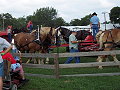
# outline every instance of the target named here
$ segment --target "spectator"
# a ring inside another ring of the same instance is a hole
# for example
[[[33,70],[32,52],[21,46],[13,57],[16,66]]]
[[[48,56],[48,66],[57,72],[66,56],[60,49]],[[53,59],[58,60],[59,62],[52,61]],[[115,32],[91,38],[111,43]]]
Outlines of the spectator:
[[[90,20],[90,24],[93,34],[95,40],[96,35],[98,32],[100,27],[100,23],[99,18],[98,18],[96,13],[94,12],[92,15],[91,19]]]
[[[77,33],[76,31],[72,31],[72,33],[69,37],[69,45],[70,53],[77,52],[79,52],[78,47],[78,43],[81,41],[77,41],[76,37],[75,37]],[[80,57],[73,57],[69,57],[65,63],[66,64],[70,63],[74,58],[77,59],[75,61],[76,63],[80,63]]]
[[[25,81],[26,80],[24,74],[24,72],[22,66],[18,61],[19,60],[15,60],[11,53],[7,52],[9,53],[6,53],[6,54],[2,56],[2,58],[11,62],[11,70],[12,68],[13,72],[20,71],[19,74],[22,78],[22,81]],[[2,51],[3,54],[5,49]]]
[[[27,25],[27,29],[31,32],[32,32],[33,26],[33,25],[32,21],[29,21]]]
[[[1,56],[1,55],[3,55],[4,55],[12,49],[12,45],[4,39],[0,37],[0,54],[1,54],[0,56],[0,90],[2,90],[3,84],[2,78],[3,76],[3,60]],[[3,49],[4,47],[8,48],[3,52],[5,53],[1,53],[1,51],[3,51]]]
[[[11,28],[9,25],[7,29],[8,39],[11,44],[12,38],[11,31],[12,33]]]
[[[22,58],[19,58],[21,57],[21,53],[16,47],[14,41],[14,39],[12,39],[12,42],[11,42],[13,46],[12,51],[12,53],[19,53],[20,54],[20,57],[19,56],[14,56],[15,61],[16,60],[20,60]]]

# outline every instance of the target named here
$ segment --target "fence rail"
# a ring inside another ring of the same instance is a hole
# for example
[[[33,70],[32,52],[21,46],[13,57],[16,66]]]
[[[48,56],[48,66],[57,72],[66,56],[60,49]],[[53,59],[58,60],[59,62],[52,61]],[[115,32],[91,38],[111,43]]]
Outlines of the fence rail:
[[[87,67],[91,67],[106,66],[120,66],[120,61],[116,62],[97,62],[87,63],[71,64],[59,64],[59,62],[58,58],[63,57],[68,57],[83,56],[94,56],[107,55],[111,55],[120,54],[120,50],[115,50],[111,51],[98,51],[86,52],[70,53],[58,53],[46,54],[30,53],[22,53],[22,57],[31,57],[38,58],[42,57],[43,58],[49,57],[50,58],[54,58],[54,65],[44,65],[28,64],[24,64],[23,63],[24,67],[41,68],[50,69],[54,69],[55,71],[55,77],[58,78],[64,76],[77,76],[75,75],[59,75],[59,68],[74,68]],[[107,75],[109,74],[100,74],[102,75],[98,74],[95,74],[96,75],[101,76],[106,75],[104,76],[108,75],[108,76],[112,74]],[[94,76],[94,74],[92,74],[88,74],[88,76]],[[115,74],[117,73],[111,75],[120,75],[119,73]],[[19,54],[15,54],[13,55],[17,55]],[[87,74],[86,73],[85,77],[87,75]],[[82,75],[77,75],[80,76]]]

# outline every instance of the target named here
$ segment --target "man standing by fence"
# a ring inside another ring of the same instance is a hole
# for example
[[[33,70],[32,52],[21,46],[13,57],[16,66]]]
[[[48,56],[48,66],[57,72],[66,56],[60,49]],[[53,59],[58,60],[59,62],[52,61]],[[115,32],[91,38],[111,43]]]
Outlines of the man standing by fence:
[[[72,31],[72,33],[69,37],[69,45],[70,53],[79,52],[78,47],[79,40],[78,42],[76,38],[77,37],[75,37],[77,33],[76,31]],[[78,63],[80,63],[80,57],[73,57],[69,57],[65,63],[66,64],[70,63],[74,58],[75,58],[75,62]]]
[[[94,12],[92,15],[91,19],[90,20],[90,24],[93,34],[95,40],[95,38],[97,33],[98,33],[100,26],[99,18],[98,18],[96,13]]]

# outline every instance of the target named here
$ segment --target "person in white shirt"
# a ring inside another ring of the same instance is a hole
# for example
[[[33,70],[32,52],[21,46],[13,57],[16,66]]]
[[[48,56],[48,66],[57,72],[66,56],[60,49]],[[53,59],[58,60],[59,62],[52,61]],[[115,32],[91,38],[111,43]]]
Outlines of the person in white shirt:
[[[12,45],[6,40],[0,37],[0,90],[2,90],[3,84],[2,78],[3,76],[3,60],[1,55],[4,55],[12,49]],[[4,53],[1,53],[1,50],[2,52],[4,47],[6,47],[7,48]]]

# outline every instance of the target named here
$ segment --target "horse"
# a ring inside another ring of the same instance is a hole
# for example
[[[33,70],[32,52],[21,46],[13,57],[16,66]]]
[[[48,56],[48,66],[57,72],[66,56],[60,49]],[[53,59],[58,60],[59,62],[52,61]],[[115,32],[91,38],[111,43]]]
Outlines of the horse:
[[[59,30],[61,35],[62,35],[64,40],[67,42],[69,42],[69,37],[72,32],[72,31],[66,28],[60,27],[58,27],[57,30]],[[77,40],[83,40],[91,33],[89,31],[83,30],[79,30],[78,32],[77,30],[77,35],[76,36]]]
[[[100,31],[97,33],[96,38],[97,41],[100,45],[100,50],[104,49],[102,50],[104,51],[110,51],[115,49],[115,47],[120,47],[120,36],[119,38],[120,34],[120,29],[111,29],[113,30]],[[106,56],[98,56],[97,60],[98,62],[102,62],[105,57],[106,59]],[[111,55],[116,63],[117,61],[118,63],[118,60],[116,56],[117,55]],[[100,69],[102,69],[102,66],[99,66]]]
[[[57,32],[58,30],[59,35],[57,36],[62,36],[63,38],[66,42],[67,43],[69,43],[69,36],[71,35],[72,31],[66,28],[60,27],[56,28]],[[90,36],[90,32],[85,30],[81,30],[77,31],[77,32],[76,36],[77,40],[84,40],[89,34]],[[67,46],[67,51],[69,51],[69,48]]]
[[[34,52],[38,51],[42,53],[47,53],[50,45],[55,43],[55,39],[56,33],[55,29],[50,27],[42,27],[40,31],[40,36],[39,40],[35,40],[39,37],[36,37],[37,32],[38,34],[37,30],[33,30],[33,32],[29,33],[24,33],[22,32],[17,34],[14,38],[16,47],[21,51],[24,52],[24,51],[28,51],[30,53],[36,53]],[[28,60],[27,64],[29,62]]]

